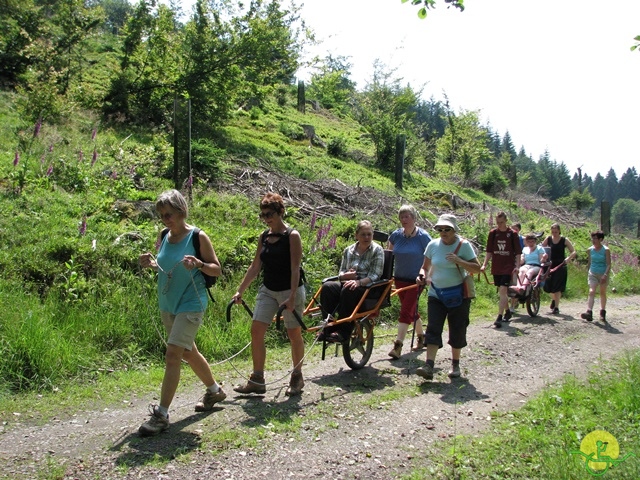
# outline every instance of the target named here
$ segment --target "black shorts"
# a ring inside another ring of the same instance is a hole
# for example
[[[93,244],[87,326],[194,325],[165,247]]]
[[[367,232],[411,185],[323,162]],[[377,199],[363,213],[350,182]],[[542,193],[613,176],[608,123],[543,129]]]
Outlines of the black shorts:
[[[425,333],[425,343],[431,345],[438,345],[439,349],[443,347],[443,341],[442,337],[445,321],[448,321],[449,339],[448,344],[453,348],[463,348],[467,346],[466,333],[469,322],[469,316],[471,299],[464,299],[462,304],[458,307],[452,308],[448,308],[437,298],[429,295],[427,305],[428,321]]]
[[[512,282],[512,279],[513,275],[509,274],[511,275],[493,275],[494,283],[495,287],[506,286],[510,286]]]

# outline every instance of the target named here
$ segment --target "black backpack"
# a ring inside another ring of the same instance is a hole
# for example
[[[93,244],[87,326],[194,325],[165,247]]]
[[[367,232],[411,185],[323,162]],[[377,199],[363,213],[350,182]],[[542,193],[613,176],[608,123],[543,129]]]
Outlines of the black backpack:
[[[201,230],[197,227],[193,227],[192,241],[195,251],[195,257],[203,261],[200,250],[200,245],[199,234]],[[205,283],[208,294],[212,301],[215,301],[210,290],[211,287],[215,284],[217,280],[217,276],[211,276],[201,271],[202,274],[205,280]],[[161,242],[169,232],[169,228],[164,228],[161,232]]]

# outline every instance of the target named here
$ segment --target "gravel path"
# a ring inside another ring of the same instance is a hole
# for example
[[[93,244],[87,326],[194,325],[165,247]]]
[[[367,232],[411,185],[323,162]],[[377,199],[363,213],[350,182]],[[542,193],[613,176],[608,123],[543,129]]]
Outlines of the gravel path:
[[[598,322],[588,323],[578,318],[585,302],[562,302],[562,315],[550,315],[544,305],[538,318],[531,319],[520,310],[508,326],[496,331],[489,320],[470,326],[468,347],[463,351],[462,364],[463,378],[451,381],[447,376],[450,349],[442,349],[436,362],[436,378],[428,384],[412,373],[424,362],[424,352],[406,354],[395,362],[386,357],[393,338],[378,338],[371,362],[361,371],[350,371],[341,357],[330,356],[324,361],[311,359],[305,367],[306,389],[301,397],[290,399],[284,395],[287,379],[272,385],[263,397],[235,397],[231,387],[244,381],[231,369],[222,372],[228,398],[209,414],[195,414],[192,408],[201,393],[200,387],[181,385],[171,411],[172,427],[156,438],[138,438],[136,431],[144,416],[149,398],[131,397],[122,405],[99,411],[83,411],[33,427],[22,415],[0,421],[0,478],[43,478],[59,465],[64,473],[56,478],[73,479],[131,479],[138,478],[183,479],[213,478],[234,480],[263,478],[390,479],[408,472],[410,468],[427,465],[429,445],[457,434],[479,434],[491,424],[491,412],[516,409],[547,385],[568,374],[585,377],[589,370],[605,364],[614,354],[640,346],[639,296],[610,298],[608,309],[609,326]],[[282,377],[287,372],[268,372],[267,382]]]

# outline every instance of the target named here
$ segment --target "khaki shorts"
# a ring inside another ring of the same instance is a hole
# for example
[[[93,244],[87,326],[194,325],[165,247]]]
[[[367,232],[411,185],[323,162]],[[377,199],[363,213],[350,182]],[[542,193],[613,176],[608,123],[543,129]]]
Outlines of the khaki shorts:
[[[185,348],[186,350],[191,351],[194,343],[197,332],[203,320],[203,312],[185,312],[174,315],[168,312],[161,311],[161,320],[164,325],[168,335],[167,343]]]
[[[274,291],[270,290],[263,285],[261,285],[258,292],[253,316],[253,320],[268,324],[272,323],[274,317],[278,310],[280,305],[288,299],[290,294],[290,290],[278,291]],[[296,294],[295,307],[296,312],[301,316],[305,306],[305,290],[304,285],[298,287]],[[285,309],[282,316],[286,328],[291,329],[296,328],[301,326],[291,312]]]
[[[602,285],[601,280],[604,276],[604,274],[594,274],[590,272],[588,274],[588,286],[591,287],[595,287],[599,285]],[[606,275],[604,285],[608,285],[609,281],[609,277],[607,276]]]

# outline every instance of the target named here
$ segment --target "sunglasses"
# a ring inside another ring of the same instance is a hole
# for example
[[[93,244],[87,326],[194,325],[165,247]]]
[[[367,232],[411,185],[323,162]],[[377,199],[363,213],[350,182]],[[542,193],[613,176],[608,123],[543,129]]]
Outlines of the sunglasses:
[[[452,231],[453,229],[450,227],[438,227],[434,229],[438,232],[447,232],[447,233]]]
[[[268,212],[260,213],[259,216],[259,218],[264,219],[269,219],[273,217],[277,213],[274,211],[270,211]]]

